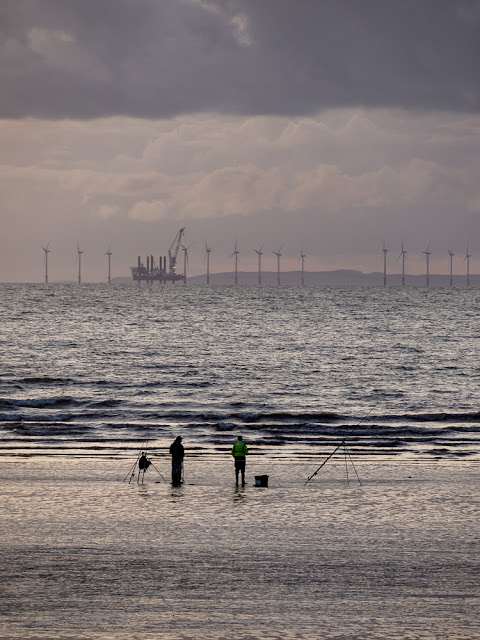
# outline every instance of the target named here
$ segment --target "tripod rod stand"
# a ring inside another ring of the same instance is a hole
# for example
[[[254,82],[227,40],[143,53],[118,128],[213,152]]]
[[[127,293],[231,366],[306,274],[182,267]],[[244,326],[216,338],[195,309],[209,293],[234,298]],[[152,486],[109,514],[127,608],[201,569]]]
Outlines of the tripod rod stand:
[[[304,485],[305,486],[311,481],[326,464],[334,455],[337,451],[343,447],[344,451],[346,470],[347,484],[349,484],[348,468],[347,459],[347,455],[350,461],[355,472],[357,478],[360,485],[362,485],[356,469],[349,451],[348,451],[346,443],[346,439],[344,439],[322,463],[317,469],[307,480]]]
[[[133,465],[126,476],[123,481],[124,482],[129,478],[128,484],[130,484],[135,475],[137,467],[138,465],[138,471],[137,484],[140,484],[140,474],[142,477],[141,484],[143,484],[144,476],[147,469],[151,465],[162,479],[165,482],[167,482],[165,478],[153,463],[152,461],[147,458],[147,451],[148,437],[144,442],[145,446],[142,446]]]

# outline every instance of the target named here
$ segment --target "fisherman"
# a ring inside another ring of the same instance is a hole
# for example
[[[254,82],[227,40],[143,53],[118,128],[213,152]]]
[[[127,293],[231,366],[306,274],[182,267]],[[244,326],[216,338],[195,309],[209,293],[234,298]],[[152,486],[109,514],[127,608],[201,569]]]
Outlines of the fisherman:
[[[231,453],[234,458],[235,464],[236,486],[238,487],[239,472],[241,472],[242,478],[242,486],[245,486],[245,476],[246,456],[248,453],[248,449],[246,445],[243,441],[242,436],[238,436],[237,442],[233,444]]]
[[[179,486],[182,481],[182,471],[184,455],[184,448],[182,444],[181,445],[182,439],[181,435],[177,437],[170,447],[170,453],[172,456],[172,486]]]

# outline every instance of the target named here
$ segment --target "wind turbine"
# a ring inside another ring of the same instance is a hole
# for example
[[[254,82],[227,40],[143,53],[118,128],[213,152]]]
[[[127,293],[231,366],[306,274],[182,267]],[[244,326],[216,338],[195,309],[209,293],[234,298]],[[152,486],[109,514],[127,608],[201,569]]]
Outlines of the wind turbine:
[[[109,247],[108,251],[104,254],[108,256],[108,282],[110,285],[111,281],[111,255],[112,257],[111,247]]]
[[[259,250],[254,249],[258,256],[258,284],[261,285],[261,258],[263,254],[262,249],[263,249],[263,245],[262,245]]]
[[[280,258],[282,254],[281,253],[281,246],[278,251],[278,252],[273,251],[272,253],[276,255],[277,257],[277,284],[280,285]]]
[[[50,242],[49,241],[45,247],[42,246],[45,256],[45,283],[48,284],[48,253],[50,252],[49,247]]]
[[[239,252],[237,249],[237,242],[235,242],[235,247],[234,251],[230,256],[230,258],[235,255],[235,285],[237,285],[238,281],[238,256]]]
[[[210,253],[212,250],[212,248],[209,248],[207,244],[205,244],[205,248],[207,265],[207,284],[210,284]]]
[[[463,259],[467,261],[467,286],[471,285],[470,284],[470,259],[471,255],[469,252],[469,248],[467,243],[467,245],[465,259]]]
[[[430,244],[429,242],[426,251],[421,252],[426,256],[426,286],[429,286],[429,260],[431,253],[429,250]]]
[[[453,258],[454,254],[453,250],[448,250],[448,253],[450,257],[450,285],[452,288],[453,284]]]
[[[308,257],[304,253],[302,248],[300,256],[301,260],[301,283],[303,287],[304,285],[304,262],[306,257]]]
[[[402,286],[405,286],[405,257],[407,253],[407,252],[404,248],[404,244],[402,241],[402,247],[401,252],[397,260],[397,262],[401,255],[402,259]]]
[[[385,248],[385,240],[383,243],[383,264],[384,270],[383,268],[384,276],[384,286],[386,286],[387,282],[387,257],[388,249]]]
[[[180,247],[181,246],[184,253],[184,284],[186,284],[187,280],[187,274],[188,254],[188,249],[192,246],[190,245],[187,247],[184,245],[180,243]]]
[[[79,245],[77,242],[77,249],[78,269],[78,282],[80,285],[81,281],[81,257],[84,252],[80,250]]]

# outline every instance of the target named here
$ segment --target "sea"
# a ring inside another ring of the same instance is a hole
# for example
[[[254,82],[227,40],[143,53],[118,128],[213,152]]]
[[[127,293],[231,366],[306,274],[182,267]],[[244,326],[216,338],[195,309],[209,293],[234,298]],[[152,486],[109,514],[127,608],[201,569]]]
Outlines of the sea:
[[[480,637],[479,489],[480,431],[479,288],[256,286],[57,284],[1,284],[0,319],[0,465],[1,497],[0,546],[3,579],[0,588],[0,639],[84,640],[223,639],[474,639]],[[171,487],[169,445],[180,434],[186,450],[182,487]],[[239,434],[248,446],[246,487],[235,487],[231,447]],[[138,474],[138,455],[144,450],[152,463],[145,474]],[[261,475],[268,476],[268,487],[256,486]]]

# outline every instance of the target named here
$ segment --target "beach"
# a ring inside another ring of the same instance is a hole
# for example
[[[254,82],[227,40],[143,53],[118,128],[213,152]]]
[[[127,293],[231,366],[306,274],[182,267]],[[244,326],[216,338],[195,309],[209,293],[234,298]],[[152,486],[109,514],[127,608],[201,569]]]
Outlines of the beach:
[[[3,566],[0,637],[4,640],[37,639],[73,640],[226,639],[296,639],[375,640],[397,638],[417,640],[452,638],[475,640],[479,635],[479,468],[477,462],[456,460],[392,461],[386,458],[354,460],[358,476],[342,456],[334,456],[306,486],[305,481],[325,459],[279,460],[267,455],[255,455],[248,461],[246,488],[235,490],[233,464],[227,455],[185,458],[185,484],[175,489],[169,483],[169,457],[151,454],[154,464],[145,475],[144,484],[129,481],[132,458],[111,456],[3,458],[0,464],[2,491],[1,539]],[[255,487],[255,475],[269,474],[269,488]]]

